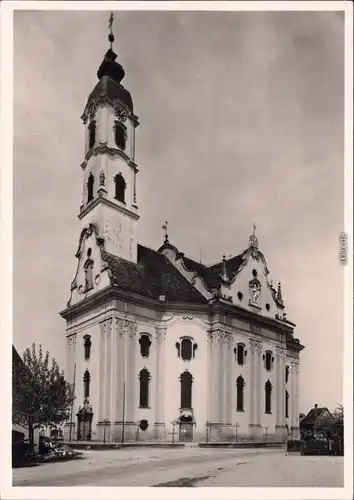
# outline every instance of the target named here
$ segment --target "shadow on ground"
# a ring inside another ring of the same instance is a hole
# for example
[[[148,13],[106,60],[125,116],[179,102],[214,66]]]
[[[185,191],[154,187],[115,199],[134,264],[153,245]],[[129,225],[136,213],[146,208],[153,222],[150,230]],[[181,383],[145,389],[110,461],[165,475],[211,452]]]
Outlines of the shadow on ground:
[[[197,482],[210,478],[212,476],[201,476],[203,477],[185,478],[181,478],[177,480],[166,482],[159,483],[153,486],[156,487],[194,487]]]

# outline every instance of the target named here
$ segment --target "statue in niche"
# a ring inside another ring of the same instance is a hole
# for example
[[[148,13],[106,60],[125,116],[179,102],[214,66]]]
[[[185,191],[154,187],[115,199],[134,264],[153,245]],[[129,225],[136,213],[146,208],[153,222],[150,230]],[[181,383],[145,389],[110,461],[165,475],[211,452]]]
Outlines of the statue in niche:
[[[253,304],[259,305],[260,297],[260,285],[258,281],[254,280],[250,285],[250,295],[251,295],[250,299]]]

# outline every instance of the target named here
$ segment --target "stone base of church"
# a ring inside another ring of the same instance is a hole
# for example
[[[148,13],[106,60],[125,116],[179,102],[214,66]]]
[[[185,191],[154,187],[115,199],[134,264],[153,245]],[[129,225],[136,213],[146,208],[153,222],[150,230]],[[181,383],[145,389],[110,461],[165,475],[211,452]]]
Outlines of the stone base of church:
[[[256,441],[260,441],[263,440],[263,436],[264,432],[263,427],[259,424],[249,424],[249,434],[250,438]]]
[[[124,422],[120,421],[116,421],[112,427],[111,437],[111,441],[119,443],[123,441],[128,442],[136,441],[138,436],[137,430],[137,426],[135,422]]]
[[[163,422],[155,422],[154,424],[153,433],[154,439],[158,441],[163,440],[165,440],[166,436],[166,430],[165,423]]]
[[[214,423],[212,422],[210,423],[208,440],[213,441],[226,441],[234,439],[235,434],[234,431],[232,424],[228,424],[217,422],[219,423]],[[204,440],[205,438],[205,432],[204,434]]]
[[[275,434],[277,438],[279,441],[283,441],[286,439],[287,435],[287,429],[285,425],[276,425],[275,428]]]

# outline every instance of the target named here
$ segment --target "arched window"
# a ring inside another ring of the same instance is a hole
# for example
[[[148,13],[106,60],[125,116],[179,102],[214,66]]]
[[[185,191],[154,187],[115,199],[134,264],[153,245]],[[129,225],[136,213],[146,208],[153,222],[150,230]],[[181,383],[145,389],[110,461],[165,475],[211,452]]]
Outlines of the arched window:
[[[183,360],[191,360],[192,356],[192,341],[189,339],[183,339],[181,343],[181,356]]]
[[[117,174],[114,179],[115,183],[115,198],[119,201],[123,203],[125,203],[125,194],[126,184],[124,179],[122,175],[121,174]]]
[[[90,394],[90,374],[88,370],[86,370],[84,374],[83,380],[84,384],[84,398],[89,398]]]
[[[272,369],[273,360],[272,353],[271,351],[267,351],[265,355],[265,368],[267,371],[271,371]]]
[[[285,382],[288,383],[289,375],[289,366],[287,365],[285,369]]]
[[[236,407],[237,411],[244,411],[244,388],[245,384],[244,380],[242,376],[238,376],[236,383],[237,391],[237,398]]]
[[[148,335],[144,334],[142,334],[139,340],[140,348],[140,352],[142,357],[147,358],[149,357],[150,351],[151,341]]]
[[[244,365],[245,363],[246,352],[244,344],[240,343],[238,343],[237,346],[238,347],[234,349],[235,356],[238,364],[240,365]]]
[[[96,123],[97,122],[93,121],[89,124],[89,149],[91,149],[93,148],[95,144],[96,134]]]
[[[268,380],[265,385],[265,413],[267,414],[271,414],[271,402],[272,386],[271,382]]]
[[[115,134],[115,140],[116,144],[119,148],[124,150],[126,146],[126,128],[123,124],[118,121],[115,121],[115,128],[114,126]]]
[[[288,391],[285,391],[285,417],[288,418],[289,418],[289,395]]]
[[[94,177],[92,173],[89,174],[87,185],[87,203],[89,203],[94,197]]]
[[[180,379],[181,387],[181,409],[191,409],[192,407],[192,380],[193,382],[192,375],[187,371],[186,371],[181,375]]]
[[[91,344],[92,346],[91,339],[90,335],[85,335],[84,338],[84,354],[85,360],[88,360],[90,358]]]
[[[149,406],[149,389],[150,375],[149,371],[145,368],[140,371],[139,377],[140,385],[140,398],[139,407],[144,408],[148,408]]]
[[[85,274],[85,291],[87,291],[93,288],[93,261],[89,259],[88,259],[85,264],[84,268]]]

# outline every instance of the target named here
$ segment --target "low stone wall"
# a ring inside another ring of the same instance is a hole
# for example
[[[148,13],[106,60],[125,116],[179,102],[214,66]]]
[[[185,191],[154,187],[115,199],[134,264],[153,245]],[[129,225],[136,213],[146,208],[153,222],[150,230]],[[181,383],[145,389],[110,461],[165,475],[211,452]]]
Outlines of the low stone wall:
[[[245,441],[241,442],[219,442],[199,443],[198,446],[204,448],[285,448],[285,443],[280,441],[278,442],[275,441],[271,442],[261,441],[263,442],[249,441]]]

